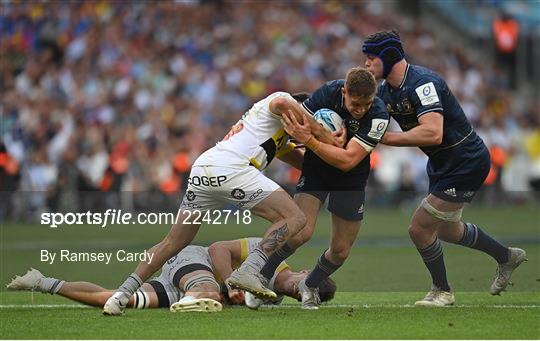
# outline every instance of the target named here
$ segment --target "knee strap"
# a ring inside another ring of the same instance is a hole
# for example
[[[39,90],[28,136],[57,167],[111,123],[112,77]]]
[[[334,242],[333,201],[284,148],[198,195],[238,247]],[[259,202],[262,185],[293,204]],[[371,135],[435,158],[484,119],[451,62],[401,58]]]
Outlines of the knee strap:
[[[463,209],[463,207],[457,210],[449,212],[445,212],[438,210],[431,205],[427,200],[425,197],[422,201],[421,206],[423,208],[431,215],[436,218],[444,221],[455,222],[457,222],[461,220]]]
[[[216,291],[220,292],[219,291],[220,286],[219,285],[213,276],[206,274],[201,274],[192,277],[187,280],[184,285],[184,291],[186,292],[192,289],[194,286],[205,283],[209,283],[215,285]]]
[[[138,309],[146,309],[148,308],[150,304],[150,300],[148,294],[139,289],[133,295],[134,300],[133,307],[133,308]]]

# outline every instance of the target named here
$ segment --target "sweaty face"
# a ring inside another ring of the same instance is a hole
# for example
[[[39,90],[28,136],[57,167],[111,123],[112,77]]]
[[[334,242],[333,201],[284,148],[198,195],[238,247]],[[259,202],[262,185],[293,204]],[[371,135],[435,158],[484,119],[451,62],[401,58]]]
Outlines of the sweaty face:
[[[347,92],[345,88],[343,88],[342,93],[344,97],[344,102],[346,107],[349,112],[354,118],[359,119],[370,109],[372,104],[373,104],[374,96],[368,98],[362,97],[353,97]]]
[[[369,70],[368,71],[372,73],[377,80],[381,79],[383,76],[383,69],[384,67],[382,61],[379,57],[371,55],[366,55],[365,68]]]

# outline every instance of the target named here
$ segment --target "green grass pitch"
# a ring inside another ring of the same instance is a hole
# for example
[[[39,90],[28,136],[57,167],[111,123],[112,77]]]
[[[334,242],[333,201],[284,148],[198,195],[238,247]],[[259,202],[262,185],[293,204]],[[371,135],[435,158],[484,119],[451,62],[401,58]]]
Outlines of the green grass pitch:
[[[413,307],[412,303],[423,296],[429,287],[429,276],[407,235],[407,226],[412,210],[368,210],[359,238],[346,264],[333,276],[339,287],[335,299],[317,311],[302,311],[294,300],[286,300],[282,306],[274,308],[264,307],[255,312],[244,308],[227,308],[219,314],[171,313],[167,310],[129,310],[124,317],[103,317],[99,309],[83,307],[57,296],[34,294],[34,303],[30,293],[8,292],[0,288],[0,318],[2,339],[312,339],[540,339],[540,211],[537,205],[519,207],[470,207],[465,210],[465,219],[477,223],[504,243],[521,247],[527,251],[529,260],[513,276],[514,286],[500,296],[493,297],[487,293],[495,270],[495,261],[477,251],[445,244],[445,257],[449,278],[456,295],[456,306],[442,309],[421,309]],[[30,266],[37,268],[46,274],[68,280],[89,280],[114,289],[134,268],[136,263],[113,262],[108,265],[88,263],[57,263],[50,265],[39,262],[40,249],[58,250],[65,248],[75,251],[112,251],[122,249],[137,251],[150,247],[166,233],[168,226],[112,226],[104,229],[96,226],[62,226],[56,229],[31,224],[5,223],[1,225],[0,282],[5,285],[13,275],[22,273]],[[322,213],[313,239],[294,254],[288,262],[294,269],[311,268],[328,243],[330,220],[328,214]],[[249,226],[203,226],[194,243],[208,246],[212,241],[261,235],[267,225],[262,221],[256,220]]]

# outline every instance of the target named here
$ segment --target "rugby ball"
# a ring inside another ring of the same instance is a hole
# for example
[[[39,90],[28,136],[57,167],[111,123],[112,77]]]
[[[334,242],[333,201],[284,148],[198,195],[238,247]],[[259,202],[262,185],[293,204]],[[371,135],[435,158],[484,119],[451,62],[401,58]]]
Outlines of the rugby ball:
[[[313,118],[318,122],[326,129],[332,132],[339,130],[343,127],[343,120],[340,115],[330,109],[324,108],[318,110],[314,113]]]

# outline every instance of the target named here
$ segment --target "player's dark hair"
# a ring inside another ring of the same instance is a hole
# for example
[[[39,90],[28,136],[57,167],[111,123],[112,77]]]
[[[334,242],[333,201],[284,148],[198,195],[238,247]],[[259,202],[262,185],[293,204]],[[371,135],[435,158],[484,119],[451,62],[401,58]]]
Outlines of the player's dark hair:
[[[396,29],[391,31],[381,31],[373,34],[367,37],[362,47],[363,54],[379,57],[383,63],[383,78],[386,78],[395,64],[405,58],[405,54],[402,45],[399,33]]]
[[[369,98],[373,97],[375,95],[377,87],[376,81],[374,77],[367,69],[360,67],[355,67],[350,69],[347,73],[345,81],[345,88],[350,95],[354,97]]]
[[[299,92],[292,94],[293,99],[297,100],[296,101],[301,103],[308,99],[310,95],[310,93],[306,92]]]
[[[335,282],[332,278],[328,277],[320,283],[318,287],[319,291],[319,295],[322,303],[323,302],[329,301],[334,298],[337,287]]]

